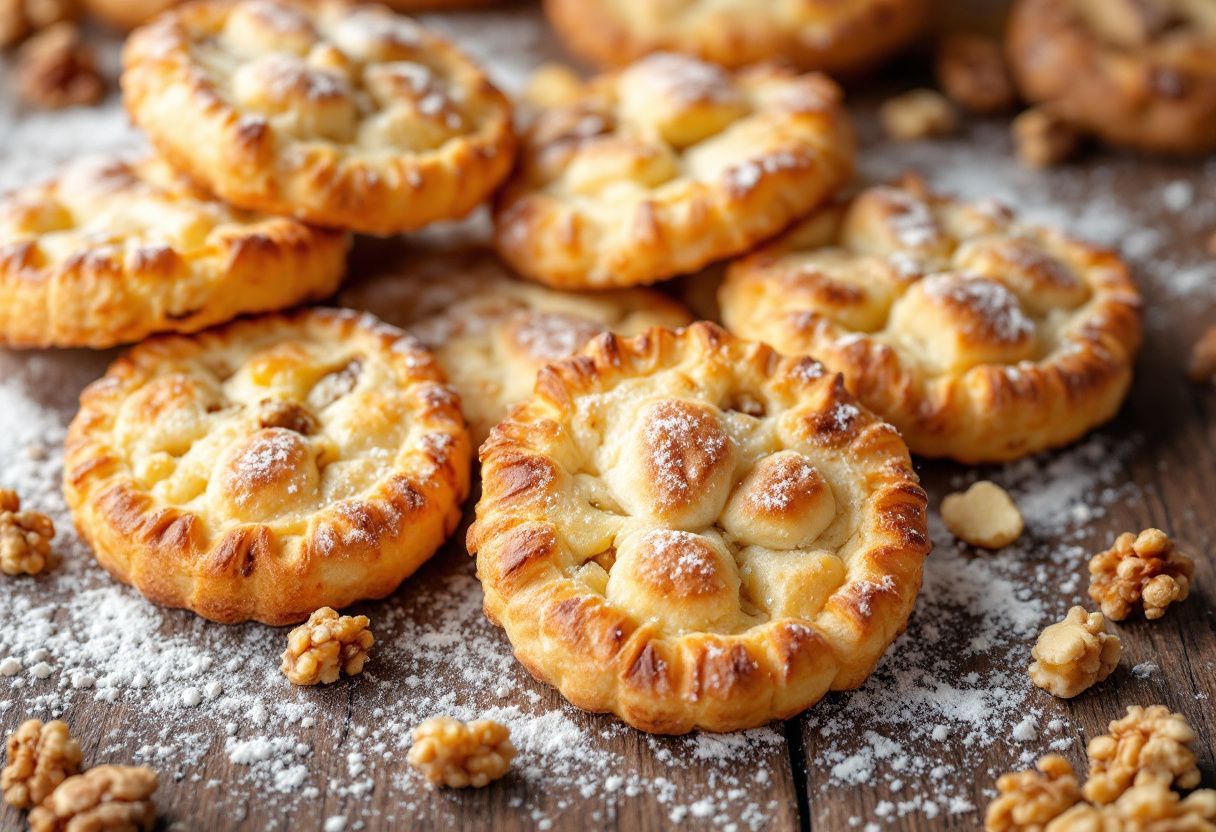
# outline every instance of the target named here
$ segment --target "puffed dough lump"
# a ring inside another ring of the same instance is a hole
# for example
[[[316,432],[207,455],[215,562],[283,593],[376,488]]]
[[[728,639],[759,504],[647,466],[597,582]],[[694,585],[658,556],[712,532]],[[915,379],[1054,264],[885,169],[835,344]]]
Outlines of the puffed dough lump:
[[[1121,642],[1118,637],[1106,632],[1106,622],[1101,612],[1087,613],[1082,607],[1073,606],[1063,620],[1044,629],[1040,635],[1032,651],[1033,661],[1028,672],[1034,684],[1060,698],[1071,698],[1108,677],[1118,664],[1121,653]]]
[[[289,215],[314,223],[387,236],[465,215],[485,199],[511,170],[515,144],[509,102],[471,61],[443,39],[384,7],[328,0],[312,3],[301,0],[202,0],[169,11],[131,35],[124,51],[123,92],[128,111],[165,158],[231,205]]]
[[[972,545],[993,549],[1002,548],[1011,544],[1020,536],[1024,528],[1024,520],[1012,498],[999,486],[989,481],[977,481],[964,492],[951,494],[944,498],[941,505],[942,519],[951,533],[956,537]]]
[[[560,288],[598,288],[646,284],[698,269],[718,259],[743,252],[821,202],[847,180],[853,167],[854,142],[839,88],[826,77],[765,64],[734,72],[686,56],[656,52],[621,70],[596,77],[574,91],[568,77],[536,114],[523,138],[520,163],[495,205],[495,241],[500,254],[524,277]]]
[[[331,295],[344,275],[349,236],[343,233],[312,228],[297,221],[234,209],[199,189],[159,159],[149,157],[131,161],[114,158],[94,158],[73,162],[47,183],[20,189],[0,201],[0,344],[16,347],[107,347],[138,340],[157,332],[194,332],[244,314],[272,311]]]
[[[417,341],[369,316],[344,310],[308,309],[300,312],[248,319],[196,335],[155,338],[130,350],[81,395],[81,408],[69,429],[64,470],[65,495],[82,536],[106,570],[160,604],[187,608],[221,623],[253,619],[276,625],[298,622],[322,607],[343,608],[361,599],[384,597],[428,559],[457,524],[468,488],[470,447],[458,400],[433,357]],[[353,658],[344,654],[341,663],[353,673]]]
[[[926,501],[897,432],[857,404],[840,381],[810,357],[782,357],[763,344],[736,339],[715,325],[700,322],[679,330],[656,328],[628,340],[611,334],[596,337],[578,354],[541,370],[533,394],[515,407],[481,448],[483,491],[467,539],[483,587],[487,616],[504,628],[519,661],[581,709],[614,713],[636,728],[657,733],[736,730],[799,713],[830,691],[862,684],[911,612],[928,547]]]

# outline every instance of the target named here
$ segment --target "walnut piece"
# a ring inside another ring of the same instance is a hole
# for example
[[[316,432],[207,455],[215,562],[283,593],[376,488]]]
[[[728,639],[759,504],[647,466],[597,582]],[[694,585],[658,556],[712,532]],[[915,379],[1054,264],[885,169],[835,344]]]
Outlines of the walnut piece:
[[[1089,562],[1090,582],[1089,594],[1110,620],[1121,621],[1128,618],[1137,607],[1142,606],[1146,619],[1159,619],[1171,603],[1184,600],[1188,596],[1194,575],[1194,561],[1177,551],[1173,541],[1162,531],[1151,527],[1137,535],[1126,533],[1119,536],[1111,548],[1094,556]]]
[[[1121,643],[1119,637],[1107,633],[1105,619],[1100,612],[1087,613],[1081,606],[1073,606],[1062,621],[1045,627],[1032,650],[1033,661],[1028,671],[1034,684],[1058,697],[1071,698],[1108,677],[1117,665],[1121,655]]]
[[[972,545],[995,549],[1009,545],[1020,536],[1024,528],[1023,518],[1012,498],[999,486],[989,481],[975,482],[966,492],[950,494],[944,499],[941,506],[942,518],[948,529],[954,536]]]
[[[1027,109],[1012,121],[1012,130],[1017,156],[1026,165],[1037,168],[1046,168],[1065,162],[1074,156],[1080,147],[1081,135],[1077,129],[1045,108]]]
[[[1193,788],[1199,784],[1201,774],[1196,766],[1196,757],[1189,745],[1196,737],[1185,718],[1163,706],[1155,705],[1147,708],[1130,706],[1125,717],[1109,723],[1109,734],[1093,738],[1088,745],[1090,765],[1089,776],[1084,788],[1084,796],[1093,803],[1104,804],[1112,802],[1131,786],[1157,782],[1183,789]]]
[[[1165,785],[1156,782],[1130,788],[1114,803],[1107,805],[1079,804],[1047,825],[1045,832],[1216,832],[1216,790],[1202,790],[1194,792],[1184,799]]]
[[[329,684],[335,682],[342,671],[351,676],[359,674],[368,658],[368,651],[374,643],[374,637],[369,628],[369,619],[365,616],[339,616],[333,608],[323,607],[314,612],[307,621],[291,631],[288,638],[288,646],[282,657],[281,669],[290,681],[297,685]]]
[[[31,832],[107,832],[113,830],[152,830],[155,823],[156,809],[151,797],[158,787],[158,778],[155,772],[145,767],[102,765],[64,780],[29,816]]]
[[[93,49],[85,43],[76,24],[64,22],[49,27],[31,38],[21,47],[16,64],[17,87],[22,99],[29,105],[49,109],[95,104],[105,95],[105,84],[99,73]]]
[[[504,726],[491,720],[476,720],[467,724],[449,717],[438,717],[427,720],[416,727],[413,734],[414,742],[408,754],[408,762],[421,772],[432,785],[454,788],[482,787],[506,774],[516,751],[509,738],[509,730]]]
[[[261,427],[266,428],[278,427],[287,429],[303,435],[311,435],[319,429],[319,423],[315,416],[304,407],[297,403],[271,399],[266,399],[260,402],[258,416]]]
[[[907,141],[948,135],[954,132],[957,126],[956,112],[950,102],[937,91],[929,89],[918,89],[889,99],[882,104],[879,111],[879,117],[887,136],[900,141]]]
[[[966,110],[983,114],[1001,113],[1010,110],[1017,102],[1017,95],[1005,61],[1002,47],[997,40],[977,34],[956,34],[947,38],[939,50],[936,63],[937,81],[948,98]]]
[[[70,737],[68,726],[64,722],[56,720],[45,724],[35,718],[23,723],[7,740],[7,764],[0,775],[0,785],[3,789],[5,802],[19,808],[29,808],[40,803],[66,778],[77,773],[82,757],[78,742]]]
[[[52,519],[43,513],[20,510],[21,502],[17,494],[10,490],[0,489],[0,571],[9,576],[24,574],[37,575],[53,564],[51,541],[56,534]]]
[[[1201,336],[1192,349],[1188,366],[1188,378],[1195,383],[1211,383],[1216,382],[1216,326],[1212,326]],[[1216,247],[1216,234],[1213,238]]]
[[[998,795],[987,807],[984,829],[988,832],[1039,832],[1050,822],[1081,801],[1082,795],[1075,772],[1067,760],[1057,755],[1049,755],[1040,759],[1036,765],[1037,771],[1026,771],[1002,775],[997,782]]]
[[[29,35],[62,21],[74,20],[78,15],[78,9],[75,0],[0,0],[0,48],[6,48],[16,44]]]

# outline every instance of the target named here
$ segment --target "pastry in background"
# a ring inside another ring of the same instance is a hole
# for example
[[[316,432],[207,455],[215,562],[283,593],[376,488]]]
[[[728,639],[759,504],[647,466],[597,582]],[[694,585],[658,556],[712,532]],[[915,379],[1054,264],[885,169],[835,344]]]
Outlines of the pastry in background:
[[[303,620],[320,607],[342,608],[362,599],[385,597],[427,560],[455,528],[469,485],[470,446],[457,398],[433,357],[414,339],[368,315],[346,311],[313,309],[244,320],[197,335],[160,337],[143,342],[118,359],[102,379],[86,388],[66,441],[63,489],[81,535],[105,569],[156,603],[187,609],[224,624],[252,620],[278,626]]]
[[[125,31],[129,31],[150,20],[160,13],[182,2],[182,0],[78,0],[88,12],[114,28]]]
[[[523,276],[558,288],[579,289],[646,284],[698,269],[715,260],[744,252],[823,201],[847,180],[853,168],[854,143],[838,86],[825,76],[765,65],[734,73],[687,56],[659,52],[622,70],[594,78],[575,93],[567,80],[534,99],[558,101],[555,106],[539,109],[524,136],[519,166],[495,204],[496,246],[506,261]]]
[[[106,347],[139,340],[155,332],[193,332],[247,313],[273,311],[332,294],[344,275],[349,236],[342,232],[314,228],[291,219],[236,210],[201,191],[158,159],[97,158],[73,162],[49,182],[17,190],[0,201],[0,344],[12,347]]]
[[[1016,0],[1007,27],[1006,48],[1015,79],[1025,99],[1050,106],[1052,112],[1111,143],[1158,152],[1197,154],[1216,151],[1216,4],[1208,0]]]
[[[167,160],[228,202],[249,209],[292,215],[315,224],[384,235],[417,229],[434,221],[463,217],[492,193],[511,169],[515,144],[509,103],[474,64],[447,41],[381,6],[352,6],[337,0],[244,0],[236,3],[202,0],[168,12],[131,35],[125,48],[122,87],[131,116]]]
[[[1009,209],[994,201],[965,203],[931,193],[922,180],[910,176],[898,185],[871,187],[853,199],[818,211],[773,243],[732,265],[719,296],[724,323],[740,336],[766,340],[787,354],[812,354],[840,373],[861,401],[898,427],[914,453],[972,463],[1012,460],[1073,441],[1115,415],[1131,384],[1134,358],[1141,341],[1140,295],[1120,257],[1051,230],[1018,223]]]
[[[467,540],[484,588],[486,614],[504,628],[521,663],[581,709],[612,712],[641,731],[678,734],[697,729],[730,732],[793,716],[831,691],[859,687],[906,622],[920,585],[924,556],[929,552],[925,494],[916,481],[906,447],[894,429],[857,404],[836,377],[811,358],[783,357],[764,345],[735,338],[713,324],[697,323],[681,331],[657,329],[627,340],[607,334],[592,341],[582,354],[547,368],[533,396],[515,408],[481,449],[483,490]]]
[[[780,2],[757,2],[753,0],[675,0],[671,2],[638,2],[634,0],[545,0],[545,11],[564,42],[578,56],[601,66],[619,66],[658,50],[682,52],[732,68],[768,60],[783,60],[803,69],[852,74],[871,69],[909,44],[924,26],[928,16],[927,0],[846,0],[826,3],[821,0],[784,0]]]

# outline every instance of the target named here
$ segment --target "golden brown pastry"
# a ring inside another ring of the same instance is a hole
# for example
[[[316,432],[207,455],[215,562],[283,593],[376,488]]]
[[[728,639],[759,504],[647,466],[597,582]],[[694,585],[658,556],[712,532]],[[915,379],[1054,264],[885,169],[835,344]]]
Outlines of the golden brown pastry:
[[[204,0],[175,9],[130,36],[124,54],[123,90],[131,116],[168,160],[227,201],[246,208],[288,214],[319,224],[386,236],[466,214],[494,190],[511,168],[515,148],[509,103],[476,66],[443,39],[383,7],[349,5],[339,0],[241,0]]]
[[[468,487],[470,446],[457,399],[433,358],[417,341],[367,315],[346,311],[316,309],[240,321],[191,337],[163,337],[143,342],[115,362],[104,378],[86,388],[66,442],[65,494],[81,534],[106,569],[156,603],[185,608],[222,623],[253,619],[276,626],[302,620],[320,606],[341,608],[361,599],[384,597],[426,560],[456,526]]]
[[[901,185],[871,187],[852,200],[816,212],[780,239],[733,265],[719,294],[724,323],[738,335],[764,339],[788,354],[813,354],[844,375],[847,385],[866,404],[898,427],[914,453],[969,462],[1009,460],[1068,443],[1114,416],[1127,391],[1141,335],[1139,294],[1120,258],[1051,230],[1019,224],[1007,207],[992,201],[962,203],[930,193],[922,181],[910,176]]]
[[[598,65],[616,66],[661,49],[686,53],[732,68],[778,58],[800,67],[836,73],[855,73],[872,67],[907,45],[920,30],[929,15],[926,0],[846,0],[837,3],[820,0],[784,0],[775,3],[752,0],[665,0],[661,2],[630,0],[546,0],[545,9],[552,23],[571,51]]]
[[[1208,0],[1019,0],[1013,5],[1006,36],[1007,53],[1016,81],[1026,99],[1049,106],[1054,113],[1112,143],[1153,151],[1177,153],[1205,153],[1216,150],[1216,4]]]
[[[85,9],[111,26],[127,32],[152,19],[157,15],[173,6],[178,5],[183,0],[82,0]]]
[[[432,248],[411,251],[397,267],[364,280],[341,293],[342,304],[367,310],[408,331],[431,349],[459,394],[474,445],[482,443],[512,405],[531,394],[538,370],[550,363],[573,353],[593,337],[607,330],[630,336],[655,326],[681,326],[692,321],[687,309],[665,295],[647,289],[626,289],[597,292],[560,292],[516,279],[492,251],[485,248]]]
[[[156,158],[136,160],[99,159],[75,162],[48,183],[19,190],[0,201],[0,343],[16,347],[81,346],[100,348],[138,340],[154,332],[194,332],[246,313],[271,311],[332,294],[343,276],[349,239],[344,233],[313,228],[291,219],[236,210],[205,194]]]
[[[651,732],[730,731],[797,714],[831,690],[859,686],[905,623],[914,603],[927,551],[926,501],[896,430],[859,406],[836,377],[811,358],[784,358],[765,345],[737,339],[713,324],[697,323],[684,330],[655,329],[629,340],[604,334],[577,356],[543,370],[533,396],[515,408],[482,448],[483,492],[468,539],[485,592],[486,613],[504,628],[521,663],[580,708],[614,713],[635,727]]]
[[[559,288],[597,288],[645,284],[697,269],[717,259],[739,253],[780,230],[826,197],[848,179],[853,163],[853,136],[835,84],[823,75],[801,75],[769,64],[734,73],[689,57],[658,52],[618,72],[594,78],[580,90],[564,90],[556,105],[540,110],[524,136],[520,165],[496,204],[496,244],[503,257],[524,276]]]

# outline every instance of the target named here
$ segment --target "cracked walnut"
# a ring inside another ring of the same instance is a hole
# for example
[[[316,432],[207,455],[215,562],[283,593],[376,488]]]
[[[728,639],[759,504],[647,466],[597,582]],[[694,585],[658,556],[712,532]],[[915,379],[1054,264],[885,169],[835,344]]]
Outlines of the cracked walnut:
[[[82,756],[78,742],[71,737],[67,725],[57,720],[45,724],[36,719],[26,720],[7,740],[7,763],[0,778],[6,803],[19,808],[29,808],[40,803],[66,778],[78,772]]]
[[[1002,775],[997,782],[998,795],[989,805],[986,813],[984,829],[988,832],[1027,832],[1044,830],[1047,824],[1081,801],[1082,793],[1075,773],[1070,763],[1060,755],[1049,755],[1040,759],[1036,765],[1037,771],[1026,771]]]
[[[158,787],[158,775],[149,768],[109,765],[103,765],[64,780],[29,816],[30,832],[106,832],[110,830],[126,830],[130,832],[150,832],[155,824],[156,810],[151,797]]]
[[[1137,606],[1142,605],[1146,619],[1160,618],[1171,603],[1184,600],[1188,595],[1194,575],[1194,563],[1192,559],[1178,552],[1172,540],[1162,531],[1151,527],[1137,535],[1126,533],[1119,536],[1111,548],[1094,556],[1088,565],[1091,577],[1089,596],[1101,605],[1102,611],[1110,620],[1121,621],[1129,617]]]
[[[1184,799],[1162,782],[1153,782],[1129,788],[1113,803],[1108,805],[1078,804],[1048,824],[1044,832],[1216,832],[1216,791],[1206,789],[1193,792]]]
[[[506,774],[516,751],[509,738],[509,730],[504,726],[491,720],[476,720],[467,724],[449,717],[438,717],[424,721],[414,731],[414,743],[408,754],[409,763],[421,772],[432,785],[454,788],[482,787]]]
[[[335,682],[343,671],[351,677],[360,673],[368,657],[368,652],[374,642],[374,637],[369,628],[369,619],[365,616],[340,616],[331,607],[322,607],[314,612],[305,623],[292,630],[288,638],[288,646],[282,657],[281,669],[291,682],[297,685],[329,684]]]
[[[1034,684],[1060,698],[1071,698],[1108,677],[1118,664],[1121,654],[1121,643],[1119,637],[1107,633],[1105,620],[1101,612],[1087,613],[1081,606],[1073,606],[1063,620],[1044,628],[1032,651],[1033,662],[1027,670]]]
[[[29,511],[21,511],[20,497],[14,491],[0,489],[0,571],[9,576],[24,574],[37,575],[53,564],[53,558],[50,541],[55,537],[54,522],[45,514]]]
[[[1087,745],[1090,764],[1089,777],[1084,787],[1085,798],[1096,803],[1105,804],[1114,801],[1130,787],[1157,782],[1183,789],[1193,788],[1199,784],[1201,774],[1196,766],[1196,756],[1189,746],[1196,736],[1183,716],[1160,705],[1147,707],[1129,706],[1126,717],[1109,723],[1109,734],[1096,737]]]

